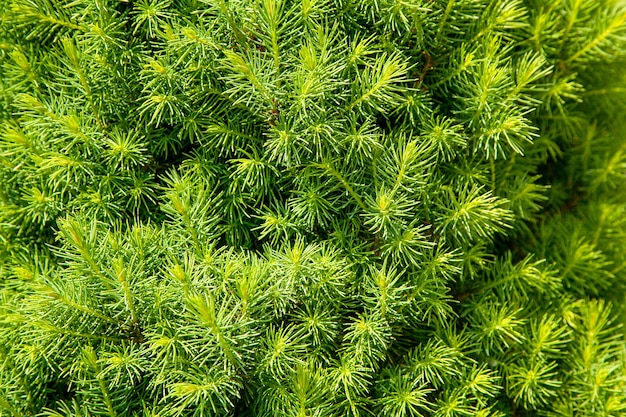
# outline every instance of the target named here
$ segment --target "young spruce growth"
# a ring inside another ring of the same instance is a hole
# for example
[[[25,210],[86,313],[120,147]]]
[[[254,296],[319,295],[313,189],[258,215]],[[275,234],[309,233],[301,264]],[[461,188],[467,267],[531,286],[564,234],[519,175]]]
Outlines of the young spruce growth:
[[[0,0],[0,416],[208,417],[219,416],[365,417],[472,416],[616,417],[626,415],[626,347],[622,325],[626,320],[626,4],[622,0]]]

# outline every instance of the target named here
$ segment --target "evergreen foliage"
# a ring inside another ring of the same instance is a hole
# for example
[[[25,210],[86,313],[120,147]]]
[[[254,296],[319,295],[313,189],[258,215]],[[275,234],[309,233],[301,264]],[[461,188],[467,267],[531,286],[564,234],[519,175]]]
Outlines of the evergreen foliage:
[[[513,416],[622,416],[626,414],[626,294],[626,3],[615,0],[0,0],[0,416],[191,416],[388,416],[392,417]]]

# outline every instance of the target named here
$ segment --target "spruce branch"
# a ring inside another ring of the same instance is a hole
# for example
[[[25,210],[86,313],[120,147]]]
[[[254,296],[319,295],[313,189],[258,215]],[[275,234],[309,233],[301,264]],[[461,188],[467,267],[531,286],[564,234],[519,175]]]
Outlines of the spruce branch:
[[[144,0],[115,2],[107,0],[0,0],[0,415],[83,416],[421,416],[622,415],[626,409],[623,328],[626,258],[624,113],[624,7],[619,1],[331,0]]]

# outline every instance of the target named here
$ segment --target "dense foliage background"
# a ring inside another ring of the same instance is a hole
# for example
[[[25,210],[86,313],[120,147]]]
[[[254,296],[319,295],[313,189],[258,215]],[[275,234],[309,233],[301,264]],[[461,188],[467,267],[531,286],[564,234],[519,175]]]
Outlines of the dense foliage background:
[[[487,416],[623,416],[626,412],[626,351],[622,326],[626,321],[626,6],[613,0],[0,0],[0,416]]]

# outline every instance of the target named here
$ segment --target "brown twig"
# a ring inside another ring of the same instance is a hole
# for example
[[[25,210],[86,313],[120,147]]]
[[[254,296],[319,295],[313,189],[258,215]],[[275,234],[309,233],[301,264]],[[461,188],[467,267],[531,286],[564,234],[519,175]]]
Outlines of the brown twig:
[[[426,62],[422,68],[422,69],[419,75],[417,76],[415,84],[415,88],[420,88],[429,70],[431,70],[435,65],[435,64],[432,59],[432,58],[428,52],[424,51],[423,54],[426,60]]]

